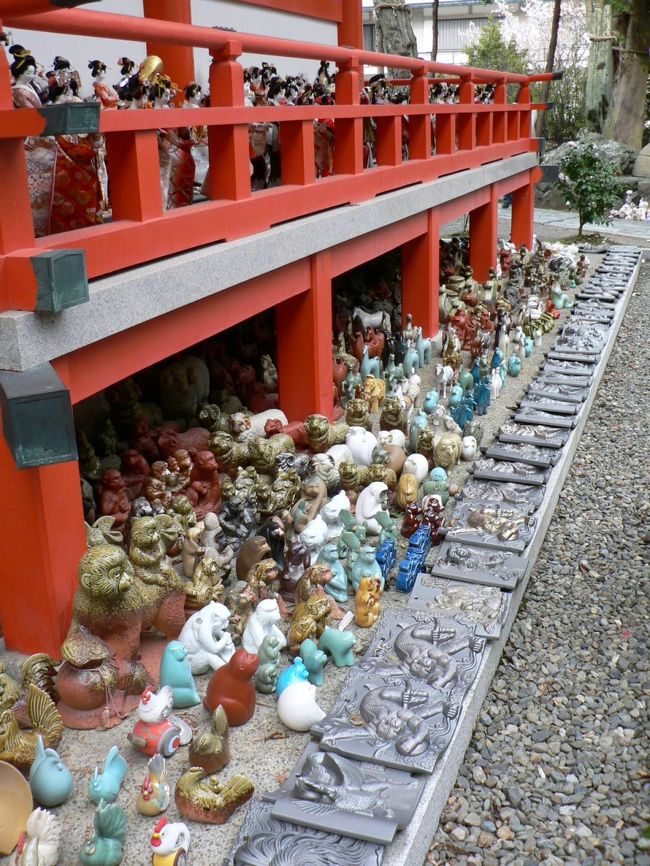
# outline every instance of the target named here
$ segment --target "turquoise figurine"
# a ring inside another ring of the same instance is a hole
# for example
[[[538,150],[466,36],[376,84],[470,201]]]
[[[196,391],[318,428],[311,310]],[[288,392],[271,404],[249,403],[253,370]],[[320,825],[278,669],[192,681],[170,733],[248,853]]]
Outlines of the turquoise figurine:
[[[348,583],[345,570],[339,558],[337,543],[328,543],[321,550],[318,556],[317,562],[324,562],[330,569],[333,576],[332,580],[325,584],[324,588],[326,593],[339,602],[346,602],[348,599]]]
[[[520,358],[514,354],[509,357],[507,364],[507,374],[513,377],[517,377],[521,373],[522,364]]]
[[[525,335],[524,342],[524,347],[525,357],[527,358],[531,356],[533,351],[534,343],[533,338]]]
[[[309,679],[309,673],[302,658],[299,656],[296,657],[291,665],[280,673],[276,688],[276,692],[279,697],[283,690],[289,686],[297,682],[306,681]]]
[[[106,758],[103,772],[100,773],[96,765],[93,776],[90,781],[88,787],[89,799],[95,804],[99,804],[102,800],[108,803],[115,802],[128,768],[127,762],[120,753],[118,748],[115,744],[110,750]]]
[[[257,653],[259,660],[259,666],[254,676],[254,684],[257,691],[262,694],[272,694],[276,689],[279,675],[280,653],[281,648],[279,638],[272,634],[268,634],[262,641],[258,649]]]
[[[127,819],[124,810],[117,804],[108,804],[102,801],[98,805],[94,819],[94,833],[85,843],[78,857],[84,866],[118,866],[122,862],[127,829]]]
[[[300,649],[300,655],[309,674],[309,682],[318,687],[324,685],[324,678],[323,669],[328,660],[327,654],[323,651],[319,649],[317,645],[312,639],[308,638],[302,642]]]
[[[449,400],[449,407],[455,407],[459,406],[463,398],[464,394],[464,390],[462,386],[458,384],[454,384],[452,388],[450,393]]]
[[[362,577],[375,577],[379,579],[382,591],[384,587],[384,579],[379,565],[376,560],[375,553],[376,549],[370,545],[363,545],[360,550],[354,564],[351,574],[351,583],[356,593]]]
[[[353,666],[355,661],[353,649],[357,641],[356,636],[348,631],[342,631],[326,626],[319,640],[318,647],[329,656],[330,655],[336,667]]]
[[[426,429],[428,426],[428,415],[422,410],[417,410],[413,415],[409,425],[409,445],[412,452],[416,451],[418,432],[422,429]]]
[[[432,389],[433,390],[428,391],[424,399],[422,409],[427,415],[432,414],[435,410],[440,400],[440,396],[436,390]]]
[[[449,498],[447,473],[443,467],[435,467],[429,474],[428,478],[423,482],[423,491],[424,495],[436,495],[440,497],[443,507],[448,502]]]
[[[186,708],[198,705],[201,701],[195,685],[190,662],[187,658],[188,650],[180,641],[171,641],[166,647],[161,661],[160,672],[160,686],[169,685],[172,689],[174,696],[174,708]]]
[[[56,750],[44,747],[42,736],[38,735],[35,757],[29,772],[29,782],[34,799],[42,806],[46,808],[53,808],[63,803],[71,793],[73,780],[70,770],[65,766]]]

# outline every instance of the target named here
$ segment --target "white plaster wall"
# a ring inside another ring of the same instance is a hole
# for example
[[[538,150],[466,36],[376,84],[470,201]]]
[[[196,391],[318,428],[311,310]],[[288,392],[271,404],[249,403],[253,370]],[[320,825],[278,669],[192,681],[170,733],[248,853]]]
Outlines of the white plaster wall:
[[[282,13],[228,0],[192,0],[193,22],[199,25],[233,27],[243,32],[335,45],[337,41],[337,29],[334,23]],[[40,63],[49,69],[56,54],[64,56],[79,70],[84,84],[83,96],[90,95],[92,89],[88,65],[89,60],[100,59],[108,65],[108,80],[114,84],[120,77],[117,59],[125,55],[139,62],[146,53],[145,43],[64,35],[12,28],[13,41],[29,48]],[[263,59],[273,61],[281,74],[293,74],[303,71],[312,78],[319,63],[291,58],[274,58],[244,55],[243,60],[244,65],[260,64]],[[93,10],[143,17],[143,0],[103,0],[87,8]],[[208,80],[209,56],[206,50],[198,48],[195,52],[196,78],[204,88]]]

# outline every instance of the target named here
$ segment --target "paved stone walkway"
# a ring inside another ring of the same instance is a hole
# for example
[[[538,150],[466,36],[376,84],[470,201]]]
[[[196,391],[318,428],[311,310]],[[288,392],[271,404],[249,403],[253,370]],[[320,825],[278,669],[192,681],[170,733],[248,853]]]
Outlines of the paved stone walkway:
[[[584,233],[594,232],[601,234],[605,234],[613,239],[623,238],[642,247],[650,247],[650,222],[635,222],[618,219],[614,219],[607,225],[601,225],[588,223],[584,227]],[[576,212],[550,210],[535,208],[535,223],[539,225],[562,229],[566,236],[577,233],[579,226],[579,220]],[[499,213],[503,213],[502,208]]]
[[[461,866],[572,866],[598,864],[650,866],[650,840],[642,837],[650,822],[650,777],[647,770],[648,738],[648,592],[650,588],[650,471],[647,456],[650,392],[648,373],[650,362],[650,265],[645,263],[611,357],[518,616],[425,863]]]

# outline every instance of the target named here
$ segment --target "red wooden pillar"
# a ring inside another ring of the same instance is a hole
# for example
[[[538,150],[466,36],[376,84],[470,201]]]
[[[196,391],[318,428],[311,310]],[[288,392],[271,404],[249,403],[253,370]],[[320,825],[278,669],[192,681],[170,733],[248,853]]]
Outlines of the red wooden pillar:
[[[359,174],[363,172],[363,118],[336,118],[334,131],[335,135],[334,168],[335,174]],[[336,105],[360,105],[360,66],[357,60],[353,59],[340,65],[339,70],[336,75]]]
[[[524,245],[530,250],[533,244],[534,203],[535,193],[535,183],[531,176],[529,182],[524,186],[514,191],[512,197],[511,236],[512,240],[517,246]]]
[[[440,223],[438,214],[432,208],[428,213],[428,227],[425,233],[408,242],[402,246],[402,318],[405,325],[407,314],[412,313],[414,325],[422,327],[425,336],[435,336],[439,329],[439,251]]]
[[[311,289],[280,304],[276,308],[277,351],[280,406],[290,420],[303,420],[308,414],[319,413],[333,420],[332,335],[331,259],[330,251],[324,251],[311,257]]]
[[[193,46],[178,45],[166,43],[148,42],[147,47],[147,53],[160,56],[163,61],[164,72],[175,83],[182,89],[195,78]],[[185,24],[191,24],[191,0],[143,0],[144,17],[151,18]]]
[[[487,280],[489,268],[496,267],[498,232],[498,198],[495,187],[493,184],[490,189],[490,200],[485,204],[470,211],[470,264],[473,269],[475,279],[480,282]]]
[[[6,491],[8,505],[3,511],[3,532],[5,540],[0,571],[0,613],[7,647],[25,653],[46,652],[60,659],[60,646],[70,624],[73,598],[77,585],[78,562],[86,547],[78,465],[76,461],[38,468],[18,470],[4,437],[0,435],[0,489]]]
[[[432,152],[432,126],[430,114],[409,115],[409,156],[410,160],[431,158]],[[428,105],[430,84],[427,71],[423,69],[415,74],[411,85],[411,105]]]
[[[211,126],[208,130],[208,141],[210,166],[207,183],[210,199],[240,200],[251,196],[248,124]],[[233,39],[226,46],[212,53],[213,59],[210,70],[211,106],[235,107],[244,105],[243,69],[237,59],[241,54],[242,44]],[[246,235],[246,226],[234,227],[231,237]]]
[[[363,48],[363,38],[362,5],[358,0],[342,0],[342,19],[338,24],[338,45],[356,48]]]

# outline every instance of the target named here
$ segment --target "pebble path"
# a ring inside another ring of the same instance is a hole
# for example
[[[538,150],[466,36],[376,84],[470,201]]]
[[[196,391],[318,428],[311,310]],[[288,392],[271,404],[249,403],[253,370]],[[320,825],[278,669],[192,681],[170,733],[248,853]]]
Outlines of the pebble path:
[[[650,823],[650,775],[647,762],[649,715],[648,598],[650,590],[650,463],[647,456],[650,420],[650,264],[643,265],[634,293],[516,620],[425,864],[464,866],[590,866],[594,864],[650,866],[650,839],[642,834]]]

